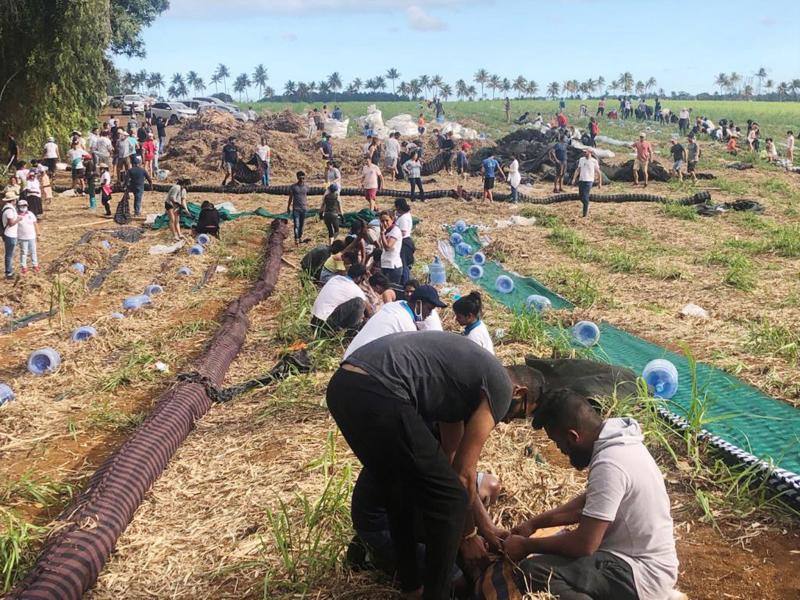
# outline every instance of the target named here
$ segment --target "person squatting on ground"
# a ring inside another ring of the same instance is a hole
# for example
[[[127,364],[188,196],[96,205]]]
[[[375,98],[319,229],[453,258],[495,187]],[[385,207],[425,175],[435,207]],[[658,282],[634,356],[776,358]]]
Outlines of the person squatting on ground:
[[[326,396],[328,408],[351,449],[375,479],[380,492],[384,495],[401,590],[410,597],[437,600],[449,599],[452,572],[458,550],[469,564],[476,555],[484,556],[483,542],[474,534],[477,529],[493,539],[485,524],[491,521],[477,496],[476,462],[491,431],[500,421],[523,417],[534,408],[528,401],[528,389],[512,369],[507,371],[496,358],[459,334],[427,331],[387,335],[357,349],[342,364],[329,383]],[[412,524],[417,513],[425,527],[426,550],[424,572],[419,572],[416,556],[416,542]],[[438,422],[441,442],[436,439],[429,426]]]
[[[581,201],[583,206],[582,217],[588,217],[591,190],[595,182],[600,189],[602,187],[603,175],[598,161],[594,156],[590,148],[585,148],[583,156],[578,160],[573,177],[573,185],[577,182]]]
[[[359,287],[366,277],[366,268],[360,264],[354,264],[349,267],[347,274],[343,276],[339,275],[333,276],[321,289],[312,308],[311,324],[318,334],[333,333],[340,331],[355,333],[360,327],[364,319],[372,316],[373,312],[371,305],[366,301],[366,296],[363,290]]]
[[[453,309],[457,323],[464,328],[463,335],[478,345],[492,354],[494,354],[494,346],[488,329],[482,319],[483,307],[481,293],[474,291],[464,296],[454,302]]]
[[[613,418],[604,420],[583,396],[563,388],[546,395],[534,412],[533,427],[543,429],[577,470],[589,469],[585,492],[567,503],[536,516],[515,527],[502,543],[505,554],[513,561],[520,561],[518,567],[525,576],[525,588],[533,591],[546,591],[563,600],[611,599],[616,600],[662,600],[668,596],[677,580],[678,566],[669,501],[662,473],[645,446],[640,425],[632,418]],[[529,538],[538,529],[576,524],[576,529],[545,537]]]
[[[220,238],[220,222],[221,220],[219,212],[211,202],[207,200],[202,202],[199,215],[196,223],[193,227],[193,235],[205,234],[214,236]]]
[[[296,174],[297,181],[290,188],[287,206],[287,211],[292,217],[295,245],[305,242],[302,238],[305,220],[308,208],[307,204],[308,188],[305,183],[305,173],[299,170]]]

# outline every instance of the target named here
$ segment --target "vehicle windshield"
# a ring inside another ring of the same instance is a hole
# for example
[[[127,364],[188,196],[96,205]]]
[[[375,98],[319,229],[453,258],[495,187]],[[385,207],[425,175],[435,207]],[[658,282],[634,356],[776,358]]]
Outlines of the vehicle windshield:
[[[189,110],[189,107],[184,104],[181,102],[173,102],[171,105],[173,109],[180,109]]]

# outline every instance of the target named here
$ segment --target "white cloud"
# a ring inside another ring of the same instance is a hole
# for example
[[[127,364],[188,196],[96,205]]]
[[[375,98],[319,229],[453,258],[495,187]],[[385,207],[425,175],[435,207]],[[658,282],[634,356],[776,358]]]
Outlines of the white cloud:
[[[412,29],[420,31],[439,31],[443,30],[447,27],[444,22],[438,18],[426,13],[423,9],[416,5],[412,5],[406,10],[409,25]]]
[[[171,0],[169,14],[173,16],[188,17],[226,16],[239,17],[261,13],[303,15],[328,11],[349,12],[395,11],[405,9],[408,0],[227,0],[223,2],[219,0]],[[426,0],[425,5],[429,7],[458,7],[467,4],[475,4],[477,0]]]

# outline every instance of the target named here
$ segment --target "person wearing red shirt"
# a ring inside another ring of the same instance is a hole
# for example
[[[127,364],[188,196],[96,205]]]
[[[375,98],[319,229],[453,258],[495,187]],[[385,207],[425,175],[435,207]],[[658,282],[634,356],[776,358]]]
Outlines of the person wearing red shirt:
[[[152,176],[154,175],[153,170],[153,162],[156,152],[156,148],[153,134],[149,133],[146,140],[142,143],[142,150],[145,170]]]
[[[564,111],[560,111],[557,115],[557,123],[559,128],[564,129],[568,126],[568,121],[567,116],[562,112]]]
[[[649,176],[648,170],[650,162],[652,158],[652,148],[650,143],[646,141],[646,133],[641,132],[638,141],[633,143],[633,147],[636,152],[636,157],[634,161],[633,172],[633,186],[638,186],[639,180],[639,170],[641,169],[644,175],[644,187],[647,187]]]

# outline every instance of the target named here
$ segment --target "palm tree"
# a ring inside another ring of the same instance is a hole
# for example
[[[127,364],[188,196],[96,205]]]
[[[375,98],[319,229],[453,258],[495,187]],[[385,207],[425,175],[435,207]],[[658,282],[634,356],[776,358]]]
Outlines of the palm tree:
[[[507,78],[503,78],[500,89],[503,91],[506,96],[507,96],[508,92],[512,89],[512,84]]]
[[[596,81],[598,89],[601,90],[601,95],[604,95],[604,89],[606,85],[606,80],[601,74]]]
[[[331,93],[331,89],[327,81],[320,81],[318,84],[318,93],[324,97],[328,97]]]
[[[714,83],[715,86],[719,87],[720,91],[721,92],[729,87],[729,81],[728,76],[724,72],[720,72],[716,77]]]
[[[743,89],[742,94],[744,98],[748,99],[752,98],[754,91],[753,86],[750,84],[746,84]]]
[[[480,68],[475,74],[473,78],[474,82],[481,86],[481,98],[485,97],[484,90],[484,86],[488,83],[490,79],[490,75],[486,69]]]
[[[645,91],[649,91],[657,87],[657,81],[654,77],[650,76],[645,83]]]
[[[619,80],[614,80],[609,84],[607,89],[612,91],[613,92],[619,89],[620,85]]]
[[[306,99],[309,94],[309,89],[307,84],[303,82],[299,82],[296,87],[295,91],[295,95],[297,99],[302,100]]]
[[[327,84],[330,89],[334,94],[343,87],[343,86],[340,74],[337,72],[333,72],[328,76],[327,80]]]
[[[456,96],[460,99],[468,97],[468,87],[464,79],[458,79],[455,84],[455,88]]]
[[[441,88],[444,84],[444,80],[443,80],[442,76],[437,74],[432,77],[430,81],[431,88],[434,89],[441,90]]]
[[[389,68],[386,73],[386,78],[392,81],[392,93],[395,94],[395,80],[399,79],[400,75],[399,71],[395,68]]]
[[[635,85],[635,91],[638,96],[640,96],[644,94],[645,90],[645,84],[640,80],[638,80]]]
[[[140,89],[147,84],[148,78],[147,70],[142,69],[137,74],[137,78],[138,86]]]
[[[201,77],[197,77],[195,81],[193,86],[192,86],[196,92],[201,93],[206,89],[206,85],[203,78]]]
[[[308,92],[309,95],[314,94],[317,90],[317,83],[313,81],[311,81],[306,84],[306,88]]]
[[[730,87],[732,92],[738,94],[739,89],[738,85],[741,81],[741,76],[736,72],[731,72],[728,79]]]
[[[349,89],[351,89],[353,93],[358,93],[361,89],[363,87],[363,83],[361,79],[357,77],[351,83],[349,87]]]
[[[187,85],[193,88],[199,76],[197,72],[190,70],[186,75],[185,80]]]
[[[574,97],[574,96],[578,90],[579,86],[575,80],[567,80],[562,84],[562,88],[563,92],[568,93]]]
[[[495,100],[495,94],[502,86],[502,79],[497,75],[495,74],[490,76],[488,86],[492,91],[492,99]]]
[[[168,87],[167,92],[167,96],[170,98],[177,98],[179,95],[176,85],[173,84]]]
[[[275,91],[272,87],[268,86],[266,86],[263,91],[263,97],[269,99],[273,98],[275,95]]]
[[[226,93],[227,93],[227,79],[230,75],[230,71],[229,71],[228,67],[221,63],[217,67],[216,73],[219,77],[219,80],[223,81],[223,86]]]
[[[182,74],[178,73],[176,73],[172,76],[171,83],[171,84],[177,86],[184,83],[184,79]]]
[[[420,80],[414,77],[409,83],[410,92],[413,99],[419,98],[422,92],[422,87]]]
[[[518,95],[518,99],[521,95],[527,91],[527,80],[520,74],[514,81],[512,85],[514,91],[516,91]]]
[[[210,82],[214,85],[215,89],[215,93],[218,92],[218,85],[222,79],[218,72],[214,72],[211,77]]]
[[[762,88],[763,82],[767,77],[767,73],[766,69],[762,66],[754,75],[759,81],[758,88],[758,94],[761,95]]]
[[[284,86],[284,96],[294,96],[297,91],[297,87],[296,83],[292,80],[288,80]]]
[[[444,98],[445,102],[453,93],[452,87],[449,84],[445,83],[439,88],[440,92],[441,96]]]
[[[470,85],[467,89],[467,95],[470,100],[473,100],[477,94],[477,91],[475,86],[474,85]]]
[[[619,88],[623,90],[627,94],[631,93],[634,88],[634,78],[630,72],[625,72],[620,74],[618,82],[619,82]]]
[[[777,87],[776,91],[780,100],[782,100],[784,95],[788,95],[790,85],[786,82],[780,82]]]
[[[790,86],[792,90],[795,97],[796,99],[798,95],[798,91],[800,91],[800,79],[793,79],[790,84]]]
[[[263,88],[265,87],[268,80],[268,73],[266,69],[263,64],[258,64],[255,68],[252,77],[252,83],[258,87],[259,91],[259,99],[263,97]]]
[[[560,91],[560,86],[558,82],[553,81],[548,85],[547,90],[547,94],[551,99],[555,99],[559,95]]]
[[[386,82],[384,77],[382,76],[377,76],[376,75],[375,80],[376,89],[381,91],[385,90],[386,86]]]
[[[527,82],[527,84],[525,92],[529,98],[534,98],[538,91],[538,84],[532,79]]]
[[[774,81],[771,79],[767,79],[766,83],[764,85],[768,94],[774,87]]]
[[[235,79],[233,87],[234,91],[238,93],[240,102],[242,101],[242,94],[245,93],[252,83],[246,73],[242,73]]]
[[[377,89],[377,85],[374,78],[368,78],[364,83],[365,90],[366,89],[373,92]]]
[[[150,73],[148,80],[147,85],[149,89],[154,90],[160,95],[160,89],[164,87],[164,82],[163,75],[158,72]]]
[[[403,96],[408,97],[411,93],[411,89],[409,83],[405,81],[401,81],[397,89],[398,93]]]

